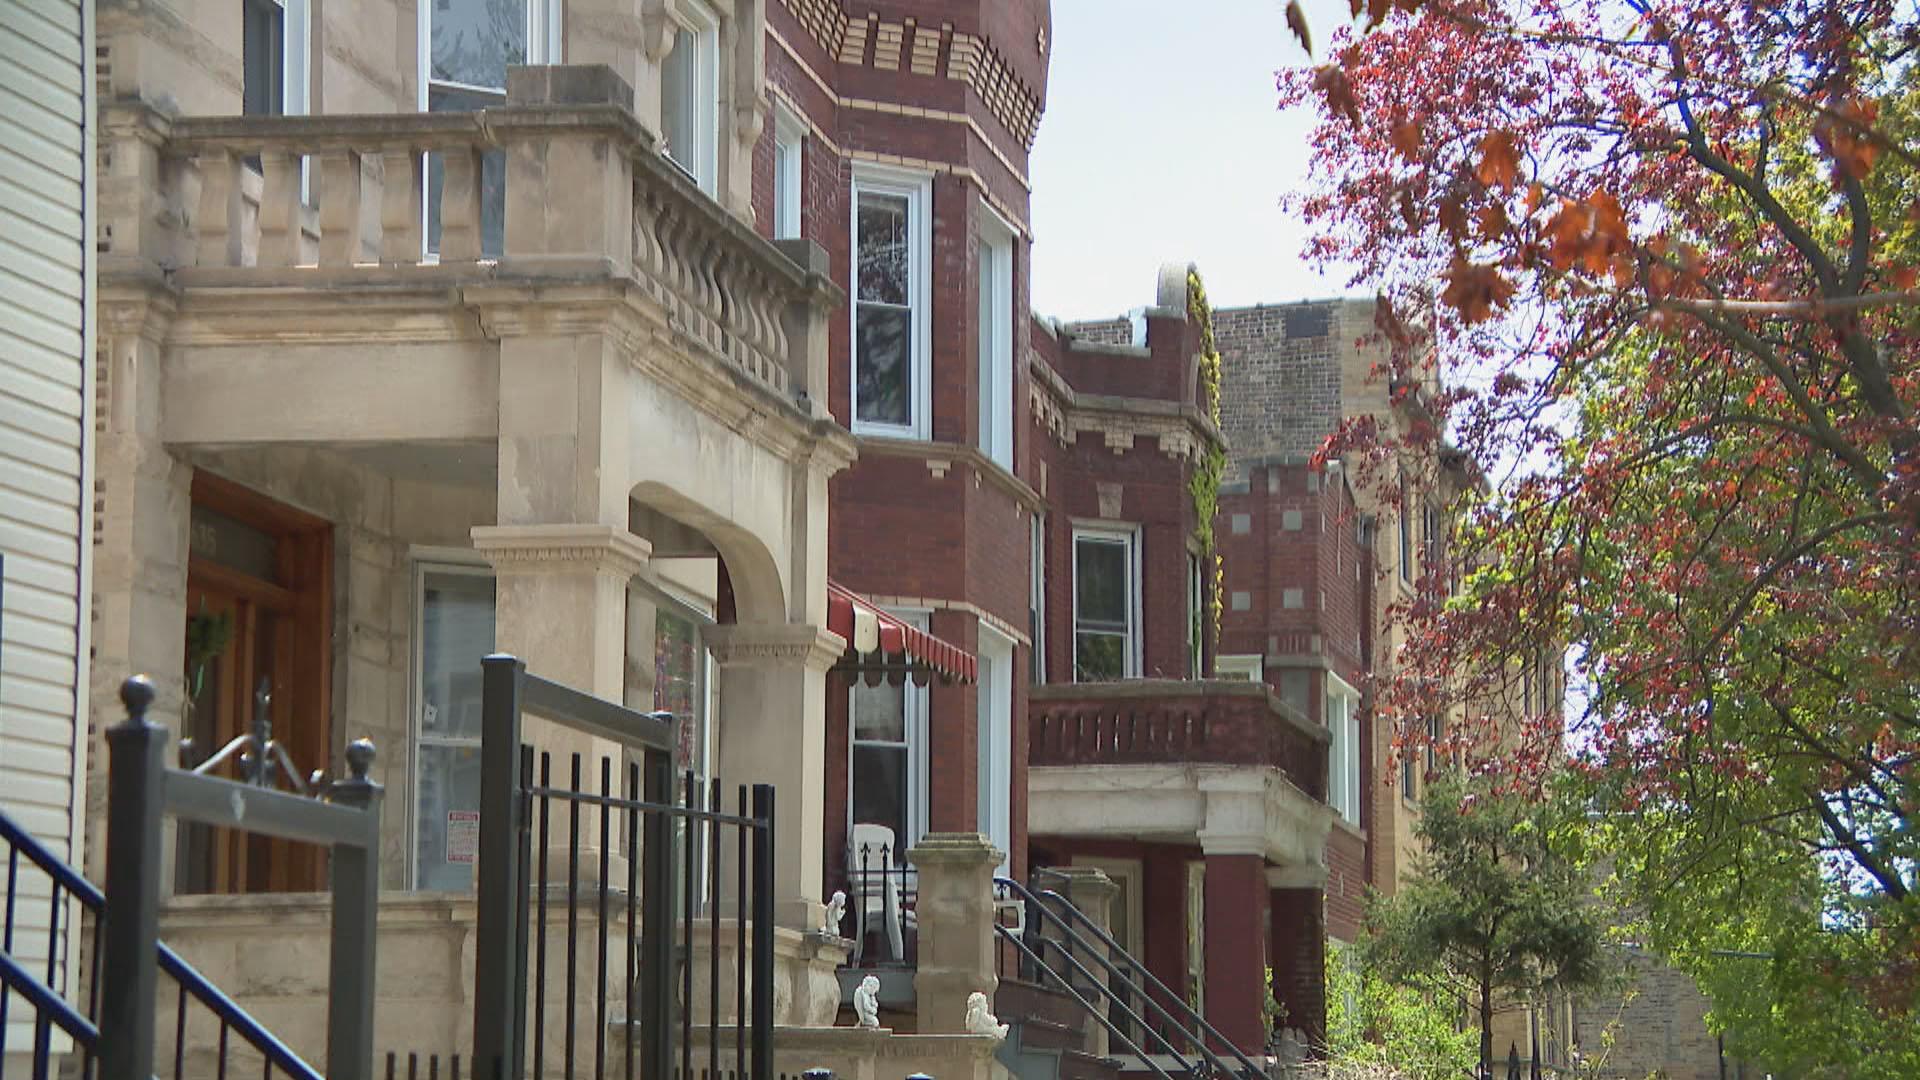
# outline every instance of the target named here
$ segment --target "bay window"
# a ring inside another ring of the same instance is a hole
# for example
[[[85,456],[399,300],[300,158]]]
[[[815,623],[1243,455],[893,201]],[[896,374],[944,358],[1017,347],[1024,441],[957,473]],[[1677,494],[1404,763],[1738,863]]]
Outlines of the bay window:
[[[661,67],[661,148],[667,157],[688,173],[705,193],[714,193],[718,169],[719,21],[713,11],[697,0],[679,0],[675,7],[675,40]]]
[[[984,211],[978,256],[979,326],[978,380],[979,384],[978,445],[988,458],[1011,472],[1013,468],[1013,444],[1014,318],[1012,292],[1014,232],[996,216]]]
[[[1360,729],[1358,713],[1359,695],[1349,684],[1329,673],[1325,680],[1324,721],[1331,737],[1329,752],[1328,802],[1346,821],[1357,826],[1361,823],[1361,804],[1362,788]]]
[[[1137,676],[1139,668],[1139,639],[1138,564],[1136,534],[1129,530],[1085,528],[1074,531],[1074,682],[1110,681]]]
[[[930,200],[929,181],[923,176],[864,167],[855,173],[852,242],[856,293],[853,308],[853,427],[856,433],[923,439],[929,437],[930,396],[927,253],[930,243],[927,207]]]
[[[428,0],[419,4],[420,109],[430,112],[473,111],[506,104],[506,68],[513,65],[560,62],[560,0]],[[482,256],[497,258],[504,248],[505,158],[501,151],[492,151],[482,155],[480,223]],[[440,210],[445,182],[444,160],[438,153],[429,153],[425,190],[425,244],[430,255],[439,253],[441,232]]]
[[[978,657],[979,669],[977,688],[977,827],[1003,856],[995,874],[1003,877],[1008,871],[1011,852],[1011,804],[1012,674],[1015,642],[983,623],[980,628]]]
[[[463,891],[472,886],[478,847],[481,727],[481,658],[494,650],[494,580],[487,568],[454,564],[421,564],[415,572],[414,681],[413,710],[415,719],[413,884],[418,890]]]

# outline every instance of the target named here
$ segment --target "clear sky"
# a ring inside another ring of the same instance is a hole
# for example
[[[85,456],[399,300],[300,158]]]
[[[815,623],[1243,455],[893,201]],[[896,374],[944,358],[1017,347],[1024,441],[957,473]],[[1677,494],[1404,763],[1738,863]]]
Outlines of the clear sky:
[[[1047,104],[1031,160],[1034,243],[1031,300],[1036,311],[1066,319],[1111,317],[1152,302],[1156,271],[1165,262],[1197,263],[1217,307],[1345,294],[1345,273],[1320,276],[1300,259],[1304,230],[1279,209],[1278,198],[1305,175],[1308,111],[1280,112],[1274,87],[1274,71],[1307,60],[1285,25],[1283,2],[1273,0],[1052,0],[1052,49]],[[1303,0],[1319,52],[1348,15],[1348,0]]]

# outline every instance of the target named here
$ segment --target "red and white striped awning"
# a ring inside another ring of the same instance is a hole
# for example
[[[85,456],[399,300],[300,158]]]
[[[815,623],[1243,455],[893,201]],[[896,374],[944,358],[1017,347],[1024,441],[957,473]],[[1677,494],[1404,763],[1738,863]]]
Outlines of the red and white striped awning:
[[[898,684],[911,675],[916,683],[924,686],[930,677],[936,677],[943,683],[973,683],[977,678],[977,660],[974,654],[896,618],[854,592],[829,581],[827,628],[848,641],[847,651],[834,670],[858,673],[872,686],[884,680]]]

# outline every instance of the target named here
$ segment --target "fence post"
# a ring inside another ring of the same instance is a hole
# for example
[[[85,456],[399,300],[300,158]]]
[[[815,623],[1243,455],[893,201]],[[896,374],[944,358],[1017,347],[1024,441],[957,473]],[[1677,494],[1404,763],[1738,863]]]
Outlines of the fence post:
[[[752,856],[753,867],[751,899],[753,926],[752,1015],[751,1037],[753,1061],[750,1080],[773,1080],[772,1041],[774,996],[773,979],[774,915],[775,790],[771,784],[755,784],[752,789],[752,811],[754,820]]]
[[[368,739],[358,739],[347,747],[349,778],[331,787],[329,801],[359,810],[365,817],[364,840],[359,844],[334,844],[332,851],[332,932],[329,981],[327,1069],[329,1080],[372,1080],[375,973],[379,880],[379,819],[382,788],[367,777],[376,749]]]
[[[669,1080],[673,1071],[673,975],[675,967],[673,905],[676,894],[673,820],[663,809],[643,814],[643,861],[641,909],[640,1033],[643,1073],[650,1080]],[[673,801],[673,762],[670,752],[649,748],[644,754],[643,801],[655,807],[665,807]]]
[[[114,958],[112,977],[103,979],[100,1019],[101,1080],[148,1080],[153,1074],[157,965],[157,927],[161,850],[162,787],[168,731],[147,721],[146,713],[156,694],[151,680],[137,674],[123,682],[120,693],[128,718],[107,732],[110,758],[106,880],[102,946],[104,956]]]
[[[478,845],[473,1068],[476,1080],[519,1080],[524,1071],[521,1019],[526,989],[517,977],[520,936],[526,928],[517,924],[518,901],[527,884],[521,880],[517,831],[524,795],[520,790],[521,701],[524,664],[513,656],[495,654],[482,659],[482,722],[480,832]]]

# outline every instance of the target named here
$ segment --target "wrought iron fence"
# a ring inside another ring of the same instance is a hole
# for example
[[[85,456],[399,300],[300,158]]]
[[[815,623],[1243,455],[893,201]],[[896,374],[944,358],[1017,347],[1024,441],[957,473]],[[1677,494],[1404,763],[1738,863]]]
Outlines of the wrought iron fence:
[[[366,778],[374,747],[362,740],[349,751],[350,778],[327,786],[325,801],[167,768],[163,762],[168,733],[145,718],[155,692],[150,682],[137,675],[120,688],[128,720],[110,730],[107,888],[95,887],[12,819],[0,813],[0,838],[8,847],[6,907],[0,949],[0,1056],[12,1053],[11,999],[17,995],[34,1013],[30,1062],[35,1080],[51,1075],[57,1057],[77,1057],[81,1080],[150,1080],[154,1075],[160,1001],[173,1002],[170,1056],[174,1080],[242,1071],[233,1062],[264,1079],[324,1080],[311,1066],[157,938],[162,817],[167,816],[333,846],[334,931],[330,973],[328,1047],[332,1080],[372,1080],[373,949],[376,912],[379,787]],[[61,914],[75,906],[92,916],[84,1000],[75,1001],[63,950],[74,928]],[[213,1025],[214,1060],[189,1059],[187,1049],[189,1026]],[[48,915],[44,938],[27,939],[26,915],[44,909]],[[26,965],[45,960],[45,980]],[[161,977],[173,984],[167,998],[160,997]]]
[[[849,844],[847,864],[846,910],[843,918],[851,923],[854,946],[849,965],[866,968],[890,965],[911,966],[917,953],[917,875],[913,868],[903,863],[900,853],[889,843],[862,842]]]
[[[556,1071],[563,1079],[694,1076],[697,939],[706,942],[705,1047],[710,1075],[720,1075],[723,1045],[731,1041],[736,1069],[752,1080],[772,1078],[774,792],[767,784],[736,788],[730,809],[722,783],[672,772],[673,717],[623,708],[527,673],[515,657],[494,655],[483,660],[483,729],[474,1066],[492,1080],[521,1080],[530,1065],[537,1079]],[[522,741],[523,711],[616,745],[626,762],[601,753],[594,768],[582,754],[541,752]],[[591,1050],[580,1032],[580,990],[592,979]],[[551,1000],[558,993],[562,1015],[557,1048],[549,1045]],[[623,1015],[615,1015],[609,981],[622,976]],[[610,1057],[606,1038],[611,1030],[622,1036]],[[583,951],[594,958],[591,972],[580,970]],[[625,964],[620,976],[609,970],[609,957]]]

